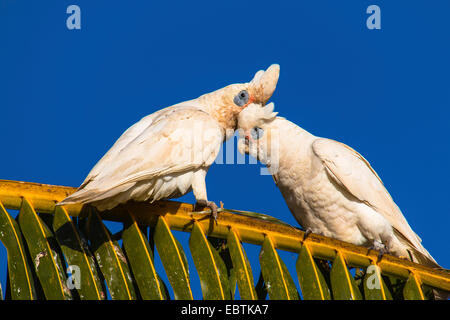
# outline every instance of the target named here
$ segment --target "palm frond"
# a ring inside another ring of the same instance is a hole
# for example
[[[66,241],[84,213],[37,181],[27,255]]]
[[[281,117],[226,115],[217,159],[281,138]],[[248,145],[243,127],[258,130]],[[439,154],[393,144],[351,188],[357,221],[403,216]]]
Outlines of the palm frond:
[[[379,260],[377,252],[311,233],[305,240],[303,231],[269,215],[240,210],[222,209],[216,222],[210,218],[209,211],[193,212],[193,205],[172,201],[162,201],[152,204],[131,202],[106,212],[99,212],[89,207],[74,206],[56,207],[55,204],[73,192],[75,188],[0,180],[0,239],[7,250],[8,267],[5,299],[157,299],[194,299],[191,271],[194,267],[199,278],[203,299],[234,299],[236,287],[242,299],[307,299],[327,300],[331,299],[374,300],[407,299],[431,299],[433,290],[450,291],[450,275],[447,270],[437,270],[388,255]],[[256,285],[254,277],[255,266],[250,263],[245,248],[246,243],[260,246],[259,263],[261,273]],[[289,251],[297,254],[295,265],[296,275],[291,274],[279,251]],[[189,250],[184,249],[174,231],[189,232]],[[106,221],[122,222],[123,228],[112,236]],[[15,220],[10,209],[20,211]],[[189,265],[187,254],[191,255],[194,265]],[[77,279],[77,273],[84,275]]]

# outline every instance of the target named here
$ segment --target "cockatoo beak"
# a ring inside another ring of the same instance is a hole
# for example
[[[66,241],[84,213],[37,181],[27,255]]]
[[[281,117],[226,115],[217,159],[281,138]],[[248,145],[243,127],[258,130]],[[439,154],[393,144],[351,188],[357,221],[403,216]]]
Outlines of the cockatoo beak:
[[[279,78],[280,68],[279,64],[273,64],[265,71],[261,70],[256,73],[254,77],[249,84],[250,84],[250,98],[253,100],[247,104],[254,103],[259,103],[265,105],[272,95],[276,88],[277,83]]]

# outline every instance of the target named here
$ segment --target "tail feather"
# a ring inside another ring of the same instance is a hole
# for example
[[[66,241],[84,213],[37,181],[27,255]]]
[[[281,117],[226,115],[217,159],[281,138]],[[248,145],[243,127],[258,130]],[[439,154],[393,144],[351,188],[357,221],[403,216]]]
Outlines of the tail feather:
[[[77,190],[76,192],[70,195],[56,205],[82,204],[86,204],[103,200],[109,198],[111,198],[120,193],[130,188],[130,184],[125,184],[118,187],[109,190],[103,191],[92,189],[87,189],[85,188]]]
[[[427,250],[422,246],[421,242],[413,243],[400,232],[394,228],[394,233],[396,237],[399,241],[401,245],[401,248],[399,248],[399,255],[406,255],[403,252],[408,254],[411,261],[430,267],[435,268],[441,268],[440,266]]]
[[[75,204],[81,203],[82,204],[92,202],[89,200],[91,200],[96,197],[98,193],[94,191],[86,189],[80,189],[78,190],[61,201],[61,202],[57,203],[58,206],[62,205]]]
[[[413,247],[409,247],[407,250],[410,254],[412,257],[411,261],[433,268],[437,268],[442,269],[442,268],[434,259],[431,255],[427,255]]]

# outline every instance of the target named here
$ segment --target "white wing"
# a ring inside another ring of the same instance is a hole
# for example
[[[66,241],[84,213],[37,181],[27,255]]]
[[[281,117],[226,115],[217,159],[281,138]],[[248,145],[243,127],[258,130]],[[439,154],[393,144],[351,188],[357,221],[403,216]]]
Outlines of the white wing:
[[[168,107],[155,112],[143,118],[125,131],[108,151],[97,163],[91,170],[81,185],[78,189],[81,189],[92,180],[110,164],[114,162],[118,153],[130,143],[134,139],[138,136],[147,128],[153,123],[155,119],[159,119],[163,117],[168,117],[173,113],[181,110],[188,109],[192,109],[192,106],[173,105],[175,106]]]
[[[205,112],[194,107],[184,106],[177,106],[161,110],[144,118],[126,131],[91,171],[85,181],[76,192],[60,203],[65,204],[76,202],[81,203],[93,202],[104,198],[106,193],[109,197],[123,191],[123,188],[131,183],[145,180],[149,180],[167,175],[185,172],[203,167],[208,168],[217,156],[224,138],[224,134],[217,121]]]
[[[421,240],[413,231],[404,217],[402,213],[391,197],[377,174],[367,161],[357,152],[346,145],[333,140],[321,138],[313,142],[313,151],[322,161],[331,177],[357,199],[371,207],[386,218],[395,230],[411,244],[411,245],[422,252]]]

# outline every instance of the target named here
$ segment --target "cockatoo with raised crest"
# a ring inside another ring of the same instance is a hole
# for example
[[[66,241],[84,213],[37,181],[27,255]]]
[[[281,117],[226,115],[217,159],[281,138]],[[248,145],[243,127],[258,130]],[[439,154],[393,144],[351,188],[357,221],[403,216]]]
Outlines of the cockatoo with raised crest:
[[[264,107],[252,104],[240,113],[238,119],[238,126],[241,138],[238,143],[238,148],[241,153],[247,153],[266,164],[293,215],[302,227],[311,232],[355,244],[364,246],[405,258],[432,267],[440,267],[423,246],[419,237],[412,229],[384,186],[380,178],[368,162],[356,151],[344,144],[333,140],[317,137],[284,118],[275,115],[273,102]]]
[[[215,203],[208,200],[205,179],[208,170],[218,154],[223,141],[233,135],[236,128],[238,114],[251,103],[264,105],[274,92],[279,76],[279,65],[272,65],[265,71],[258,71],[250,82],[230,85],[192,100],[182,102],[158,111],[145,117],[125,131],[121,136],[90,172],[78,190],[57,205],[66,205],[75,203],[90,204],[101,211],[110,209],[129,200],[152,202],[158,200],[179,197],[192,190],[198,205],[211,208],[213,215],[217,217],[217,207]]]

